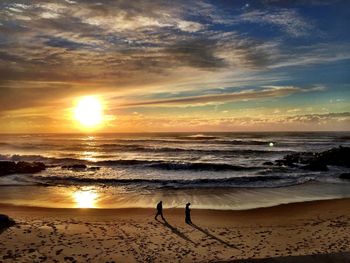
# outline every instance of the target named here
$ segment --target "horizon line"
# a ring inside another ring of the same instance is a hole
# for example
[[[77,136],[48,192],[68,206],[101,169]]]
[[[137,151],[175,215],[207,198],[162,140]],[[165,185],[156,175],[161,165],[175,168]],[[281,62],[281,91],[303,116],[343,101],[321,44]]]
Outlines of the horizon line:
[[[19,132],[7,133],[9,132],[2,133],[4,132],[0,132],[0,135],[19,135],[42,134],[84,134],[88,135],[97,134],[146,134],[144,133],[154,134],[161,133],[166,134],[177,133],[343,133],[350,132],[350,130],[295,130],[285,131],[281,130],[275,131],[268,131],[264,130],[262,131],[155,131],[133,132],[26,132],[28,133]]]

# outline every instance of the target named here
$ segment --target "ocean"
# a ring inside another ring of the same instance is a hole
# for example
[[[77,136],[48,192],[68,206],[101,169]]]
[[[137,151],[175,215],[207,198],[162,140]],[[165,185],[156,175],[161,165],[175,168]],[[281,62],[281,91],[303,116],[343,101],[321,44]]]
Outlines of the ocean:
[[[81,134],[0,134],[0,160],[44,162],[48,167],[45,171],[33,174],[14,174],[0,177],[0,198],[2,203],[37,206],[60,207],[90,207],[103,208],[126,207],[153,207],[158,200],[163,200],[165,207],[178,207],[189,201],[193,204],[193,208],[228,209],[245,209],[268,206],[291,202],[350,197],[350,180],[339,179],[339,174],[350,172],[349,168],[330,166],[328,171],[309,171],[294,167],[288,167],[265,164],[282,158],[287,154],[306,151],[319,152],[340,146],[350,146],[350,133],[342,132],[295,132],[281,133],[155,133],[133,134],[97,134],[93,135]],[[72,169],[66,166],[83,163],[88,169]]]

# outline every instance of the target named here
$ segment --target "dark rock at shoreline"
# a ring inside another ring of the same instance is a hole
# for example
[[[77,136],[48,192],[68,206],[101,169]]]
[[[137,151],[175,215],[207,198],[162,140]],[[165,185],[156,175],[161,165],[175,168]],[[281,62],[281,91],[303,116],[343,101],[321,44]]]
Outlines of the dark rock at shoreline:
[[[350,173],[344,173],[340,174],[339,178],[344,179],[350,179]]]
[[[263,165],[270,166],[274,165],[273,164],[273,162],[267,161],[263,163]]]
[[[46,167],[44,163],[38,162],[28,163],[30,162],[17,162],[16,166],[18,174],[19,173],[37,173],[46,169]]]
[[[295,167],[297,163],[298,164],[308,164],[314,159],[315,155],[315,153],[309,152],[303,152],[299,153],[295,153],[286,155],[283,159],[279,160],[276,160],[276,164],[281,165],[289,166],[291,167]]]
[[[7,216],[8,215],[4,215],[0,214],[0,233],[7,228],[12,226],[15,225],[15,221]]]
[[[95,171],[100,170],[100,167],[96,166],[91,166],[93,167],[89,167],[88,170],[91,171]]]
[[[327,171],[329,170],[326,164],[325,163],[318,160],[312,160],[310,163],[305,166],[302,167],[302,169],[313,171]]]
[[[72,165],[67,165],[60,167],[64,169],[79,170],[84,170],[88,167],[84,164],[74,164]]]
[[[340,147],[331,149],[323,152],[316,155],[316,157],[319,161],[324,162],[328,165],[334,165],[339,166],[350,167],[350,147],[344,147],[340,146]]]
[[[16,167],[16,163],[11,161],[1,161],[0,164],[0,175],[4,175],[8,174],[15,173]]]
[[[38,162],[16,162],[18,163],[11,161],[0,161],[0,176],[2,175],[6,175],[18,173],[22,174],[27,173],[37,173],[42,171],[46,169],[46,167],[44,163]]]
[[[327,171],[328,169],[327,165],[332,165],[339,166],[350,167],[350,147],[344,147],[340,146],[340,147],[331,149],[323,152],[318,153],[308,152],[295,153],[287,155],[281,160],[276,160],[275,163],[280,166],[297,167],[303,165],[305,165],[300,168],[313,171]]]

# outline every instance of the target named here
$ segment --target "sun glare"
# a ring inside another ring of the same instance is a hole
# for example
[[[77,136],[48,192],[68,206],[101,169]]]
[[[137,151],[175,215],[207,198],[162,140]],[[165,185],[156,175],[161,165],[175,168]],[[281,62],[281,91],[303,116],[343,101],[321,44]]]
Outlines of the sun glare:
[[[99,99],[93,96],[85,96],[80,99],[77,104],[74,110],[74,118],[78,121],[80,125],[86,128],[93,128],[101,124],[103,120],[103,110],[102,105]]]
[[[98,195],[97,193],[92,191],[86,190],[82,191],[78,191],[73,193],[73,196],[76,203],[76,207],[79,208],[96,208],[96,203]]]

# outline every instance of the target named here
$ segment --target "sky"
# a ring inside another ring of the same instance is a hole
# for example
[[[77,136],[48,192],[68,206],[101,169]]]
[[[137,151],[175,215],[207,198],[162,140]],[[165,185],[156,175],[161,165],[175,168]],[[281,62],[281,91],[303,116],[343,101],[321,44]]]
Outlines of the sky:
[[[221,0],[210,1],[108,0],[58,0],[54,1],[28,0],[1,0],[0,5],[0,133],[77,132],[83,131],[71,115],[79,98],[93,95],[103,103],[104,123],[98,127],[98,132],[259,131],[350,131],[350,0],[263,0],[259,1]]]

